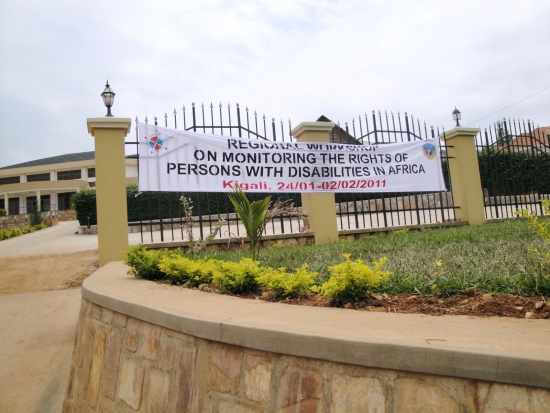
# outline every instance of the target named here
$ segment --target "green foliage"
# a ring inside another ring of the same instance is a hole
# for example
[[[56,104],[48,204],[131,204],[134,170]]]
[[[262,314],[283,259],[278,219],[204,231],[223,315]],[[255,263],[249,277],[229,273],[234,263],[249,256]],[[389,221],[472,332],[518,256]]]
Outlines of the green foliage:
[[[541,249],[532,247],[527,250],[538,262],[540,271],[536,274],[527,274],[522,277],[520,281],[523,290],[534,291],[538,294],[543,294],[550,295],[550,220],[546,219],[542,220],[537,217],[536,213],[525,210],[515,212],[527,219],[532,228],[534,228],[536,232],[545,242],[545,246]],[[550,215],[550,200],[546,199],[540,201],[546,213]]]
[[[32,227],[39,225],[43,223],[43,219],[41,211],[39,208],[35,207],[32,211],[30,215],[30,223]]]
[[[382,266],[387,262],[387,258],[383,258],[378,261],[373,262],[374,269],[365,265],[362,260],[352,261],[350,259],[351,254],[342,254],[347,260],[343,263],[329,267],[329,270],[332,274],[328,280],[319,287],[315,288],[324,297],[332,298],[336,304],[345,304],[349,302],[356,302],[365,298],[372,292],[373,288],[377,287],[380,283],[390,275],[390,271],[383,271]]]
[[[17,228],[13,228],[9,231],[8,236],[8,238],[12,238],[18,236],[23,235],[23,231],[21,229]]]
[[[5,216],[7,213],[5,209],[1,208],[0,209],[0,216]]]
[[[159,270],[165,274],[168,280],[169,280],[174,284],[182,284],[186,286],[194,286],[205,283],[208,284],[212,282],[212,276],[216,268],[216,261],[212,259],[207,259],[195,260],[179,255],[172,255],[170,256],[164,256],[158,265]]]
[[[478,160],[480,171],[480,176],[483,188],[487,188],[490,196],[538,193],[550,193],[550,154],[539,153],[535,156],[529,152],[512,152],[504,149],[499,152],[490,151],[478,154]]]
[[[43,224],[44,223],[40,223],[38,224],[33,226],[32,229],[34,231],[36,231],[47,228],[47,225]]]
[[[311,287],[314,285],[317,272],[308,272],[308,264],[306,263],[292,272],[287,272],[285,268],[274,269],[270,267],[264,268],[256,280],[260,286],[265,288],[276,297],[286,297],[307,296],[311,291]]]
[[[237,294],[256,290],[258,286],[256,279],[261,273],[262,269],[259,267],[259,263],[248,258],[242,258],[240,262],[222,261],[218,261],[215,269],[213,273],[212,281],[216,286],[217,289],[222,292],[228,291],[232,293]]]
[[[9,238],[8,233],[8,231],[1,229],[0,230],[0,241],[4,240]]]
[[[251,258],[254,260],[258,259],[259,250],[261,246],[261,236],[268,218],[268,211],[270,200],[269,196],[261,200],[250,202],[245,193],[237,186],[236,186],[232,192],[228,194],[228,196],[244,226],[246,230],[250,243]]]
[[[74,208],[76,212],[76,217],[82,227],[88,224],[88,216],[90,220],[90,225],[97,225],[96,191],[95,189],[86,189],[88,190],[83,190],[73,195],[73,202]]]
[[[174,253],[167,250],[155,250],[147,249],[140,245],[130,247],[130,248],[126,255],[125,264],[130,267],[128,274],[133,275],[138,278],[141,278],[149,280],[162,280],[166,278],[166,274],[161,271],[158,266],[163,258]]]

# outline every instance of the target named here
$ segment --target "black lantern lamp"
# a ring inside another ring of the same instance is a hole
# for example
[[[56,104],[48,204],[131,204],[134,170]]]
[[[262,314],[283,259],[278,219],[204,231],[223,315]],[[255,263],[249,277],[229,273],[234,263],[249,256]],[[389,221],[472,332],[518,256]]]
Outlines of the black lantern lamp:
[[[461,120],[461,112],[455,107],[455,108],[453,112],[452,111],[453,120],[457,121],[456,122],[456,127],[460,127],[459,120]]]
[[[114,102],[115,93],[114,93],[109,84],[107,79],[105,88],[101,95],[105,105],[107,107],[108,111],[106,117],[113,117],[112,113],[111,112],[111,108]]]

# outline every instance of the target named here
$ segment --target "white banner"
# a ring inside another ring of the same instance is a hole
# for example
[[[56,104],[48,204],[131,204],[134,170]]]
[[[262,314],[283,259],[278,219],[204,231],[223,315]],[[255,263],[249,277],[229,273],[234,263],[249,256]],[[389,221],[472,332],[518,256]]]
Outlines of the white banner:
[[[394,192],[446,191],[441,167],[440,150],[437,138],[411,142],[389,144],[351,145],[336,143],[290,143],[222,136],[175,130],[153,125],[138,123],[139,147],[139,191],[228,192],[238,185],[243,191],[262,192]]]

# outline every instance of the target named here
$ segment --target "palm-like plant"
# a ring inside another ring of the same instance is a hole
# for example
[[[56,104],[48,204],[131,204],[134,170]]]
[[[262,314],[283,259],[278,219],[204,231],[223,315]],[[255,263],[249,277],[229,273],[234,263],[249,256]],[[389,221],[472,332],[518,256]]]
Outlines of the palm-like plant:
[[[250,241],[251,259],[258,260],[259,251],[261,246],[261,237],[266,224],[270,218],[269,207],[271,197],[269,196],[258,201],[250,202],[245,193],[237,186],[228,195],[228,196],[244,226]]]

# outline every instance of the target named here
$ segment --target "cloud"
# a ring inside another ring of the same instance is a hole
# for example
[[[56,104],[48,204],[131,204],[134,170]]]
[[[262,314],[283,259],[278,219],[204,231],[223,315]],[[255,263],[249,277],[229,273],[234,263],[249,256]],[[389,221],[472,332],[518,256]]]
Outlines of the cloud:
[[[373,110],[406,111],[430,124],[452,127],[451,113],[456,105],[462,112],[465,124],[496,111],[550,85],[550,59],[546,50],[550,36],[542,16],[550,15],[550,4],[533,0],[523,1],[520,12],[516,1],[465,1],[458,3],[423,0],[415,2],[399,1],[234,1],[212,0],[197,2],[159,1],[150,5],[126,1],[41,2],[5,0],[0,7],[0,117],[4,145],[0,155],[0,166],[93,148],[93,139],[87,134],[85,119],[105,114],[100,95],[107,77],[116,93],[114,112],[116,116],[150,118],[177,110],[180,117],[182,105],[219,103],[245,106],[278,120],[292,118],[293,124],[314,120],[322,114],[343,123]],[[541,124],[550,125],[550,89],[476,124],[483,127],[504,116],[535,119]],[[5,144],[22,141],[25,145]]]

